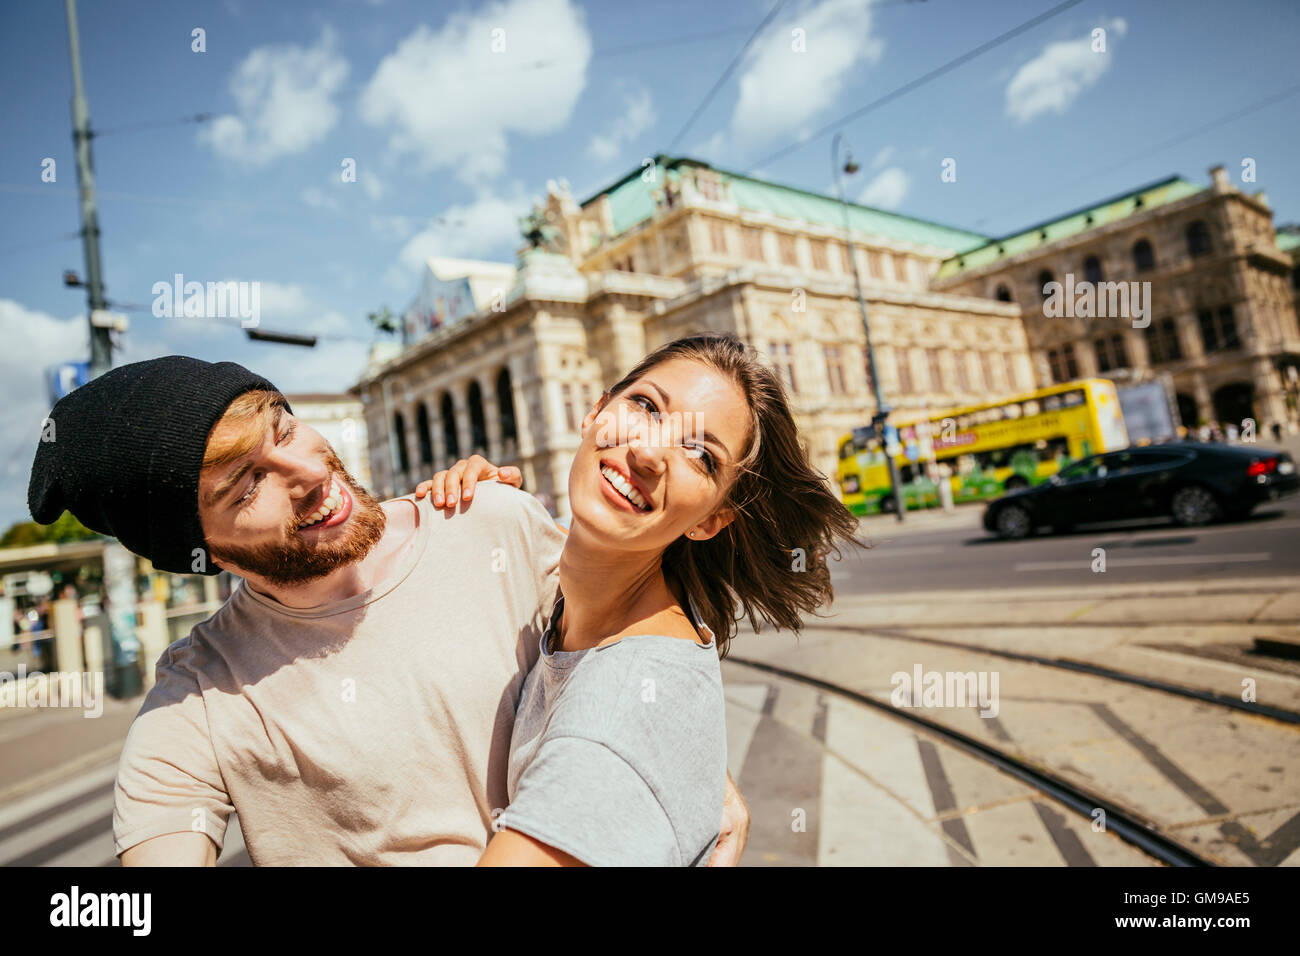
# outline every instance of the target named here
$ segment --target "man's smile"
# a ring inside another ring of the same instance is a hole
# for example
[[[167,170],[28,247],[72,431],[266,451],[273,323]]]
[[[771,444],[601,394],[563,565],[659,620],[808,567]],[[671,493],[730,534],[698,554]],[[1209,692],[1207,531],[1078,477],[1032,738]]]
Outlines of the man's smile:
[[[327,491],[323,499],[314,511],[305,517],[298,527],[300,532],[339,525],[349,517],[353,500],[345,485],[332,477]]]

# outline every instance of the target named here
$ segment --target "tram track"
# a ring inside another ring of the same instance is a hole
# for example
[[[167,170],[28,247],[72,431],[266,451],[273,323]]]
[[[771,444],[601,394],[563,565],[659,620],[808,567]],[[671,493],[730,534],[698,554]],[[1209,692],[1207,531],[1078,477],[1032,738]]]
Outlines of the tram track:
[[[726,661],[821,690],[919,727],[950,745],[994,767],[1060,803],[1092,824],[1098,810],[1103,812],[1106,829],[1159,862],[1175,867],[1213,867],[1219,865],[1166,833],[1133,809],[1020,758],[1007,753],[930,718],[908,711],[849,688],[784,667],[729,654]]]
[[[1085,674],[1116,682],[1137,686],[1174,696],[1251,714],[1291,725],[1300,725],[1300,712],[1184,686],[1066,657],[1051,657],[1001,649],[917,634],[904,629],[827,624],[819,622],[808,629],[909,641],[954,650],[970,651],[998,658]],[[991,626],[981,623],[981,628]]]

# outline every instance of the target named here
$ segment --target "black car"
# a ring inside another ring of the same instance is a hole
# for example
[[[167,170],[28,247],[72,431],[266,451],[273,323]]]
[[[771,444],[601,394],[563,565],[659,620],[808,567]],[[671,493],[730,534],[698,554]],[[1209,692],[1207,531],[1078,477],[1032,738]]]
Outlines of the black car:
[[[983,521],[986,529],[1004,538],[1022,538],[1045,526],[1064,532],[1077,524],[1165,516],[1184,526],[1204,525],[1223,517],[1242,519],[1257,505],[1300,490],[1300,478],[1291,455],[1283,451],[1259,450],[1243,446],[1179,442],[1093,455],[1068,465],[1046,482],[1033,487],[1010,492],[989,503]]]

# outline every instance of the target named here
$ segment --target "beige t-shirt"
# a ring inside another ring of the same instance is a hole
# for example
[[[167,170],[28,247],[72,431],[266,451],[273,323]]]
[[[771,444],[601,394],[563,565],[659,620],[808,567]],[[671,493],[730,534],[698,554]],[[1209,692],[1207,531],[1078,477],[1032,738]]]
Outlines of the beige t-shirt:
[[[542,506],[528,494],[494,482],[481,483],[468,510],[448,518],[423,498],[416,540],[388,581],[351,598],[308,610],[289,609],[241,584],[219,611],[165,651],[157,665],[157,678],[129,732],[116,781],[114,824],[116,854],[160,834],[200,830],[221,847],[230,810],[237,810],[250,858],[257,865],[475,864],[487,844],[495,815],[506,807],[506,772],[517,701],[555,597],[563,535]]]

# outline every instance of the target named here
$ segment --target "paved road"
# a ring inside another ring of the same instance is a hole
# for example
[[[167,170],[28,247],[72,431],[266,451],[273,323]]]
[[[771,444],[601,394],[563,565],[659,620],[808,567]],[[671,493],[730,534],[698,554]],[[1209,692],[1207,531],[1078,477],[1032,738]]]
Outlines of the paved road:
[[[1111,835],[1096,832],[1083,820],[1054,801],[965,754],[870,709],[737,664],[725,664],[729,768],[751,807],[752,829],[742,866],[878,865],[1083,865],[1147,866],[1153,861]],[[113,866],[112,805],[115,758],[68,773],[59,783],[0,805],[0,866]],[[218,866],[251,866],[234,817]]]
[[[965,506],[951,517],[928,515],[899,524],[888,518],[873,518],[863,528],[873,547],[844,557],[832,570],[837,595],[868,594],[959,589],[1018,588],[1156,582],[1183,582],[1258,576],[1300,575],[1300,495],[1261,507],[1247,520],[1188,530],[1160,521],[1086,527],[1065,535],[1038,535],[1022,541],[1000,541],[984,531],[980,522],[983,507]],[[1092,572],[1093,549],[1105,548],[1106,573]]]

